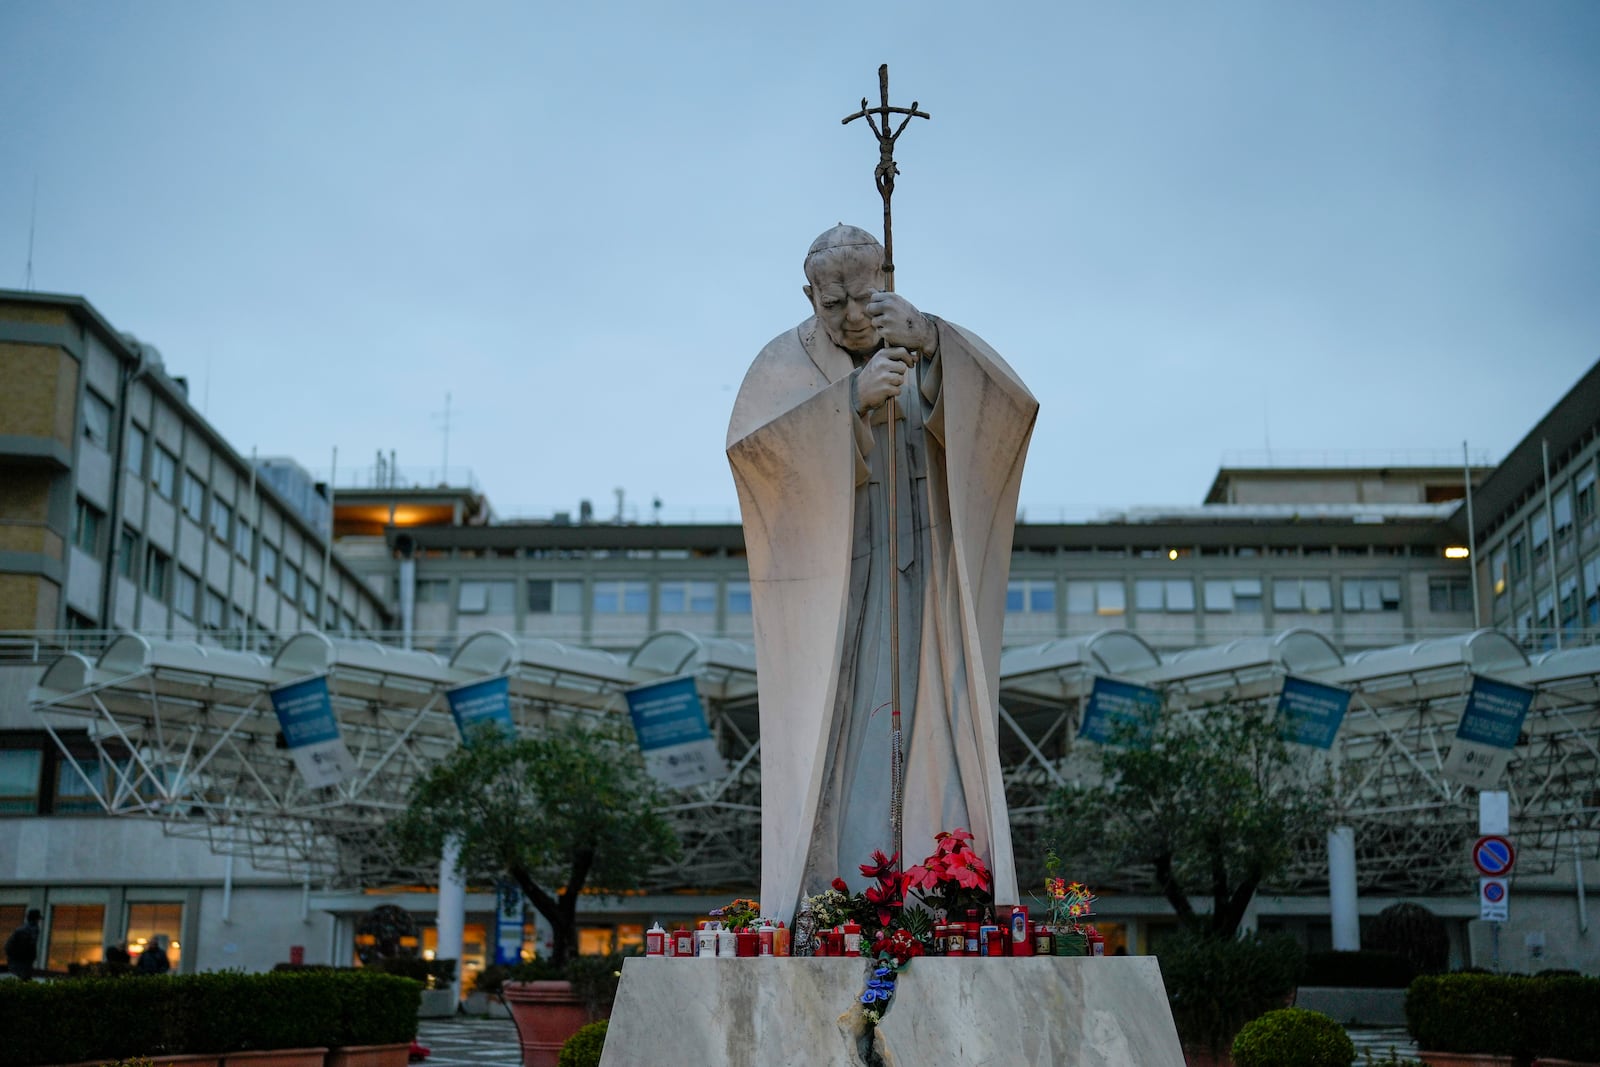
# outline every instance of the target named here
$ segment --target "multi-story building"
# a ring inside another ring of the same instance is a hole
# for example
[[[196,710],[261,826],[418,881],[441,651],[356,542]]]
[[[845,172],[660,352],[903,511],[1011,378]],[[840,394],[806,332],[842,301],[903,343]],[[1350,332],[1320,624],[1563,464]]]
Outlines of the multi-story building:
[[[28,693],[53,655],[71,646],[96,651],[112,630],[254,648],[263,636],[317,629],[338,634],[381,632],[389,627],[385,604],[331,548],[327,537],[254,470],[190,404],[184,380],[168,374],[156,349],[114,329],[82,298],[0,291],[0,814],[0,927],[13,928],[26,906],[46,906],[53,929],[46,956],[56,969],[111,942],[166,932],[182,947],[200,927],[200,884],[221,884],[225,863],[201,842],[164,839],[158,824],[107,819],[97,798],[108,778],[83,727],[61,727],[53,739],[29,708]],[[255,911],[251,894],[297,893],[280,874],[240,866],[238,906]]]
[[[181,641],[137,662],[152,698],[235,700],[241,715],[264,716],[263,686],[312,662],[349,670],[349,712],[377,754],[406,741],[384,701],[404,702],[408,723],[443,714],[443,691],[491,661],[529,685],[529,704],[557,699],[563,676],[578,679],[597,707],[620,708],[620,689],[657,669],[714,671],[726,736],[757,743],[748,569],[739,525],[594,522],[591,513],[501,524],[475,485],[412,487],[395,476],[306,498],[315,480],[276,459],[263,478],[196,414],[151,349],[118,335],[81,299],[0,293],[0,373],[20,387],[0,397],[0,622],[22,667],[0,671],[0,805],[0,909],[48,905],[54,961],[144,928],[146,905],[182,906],[158,920],[181,926],[195,966],[265,966],[303,943],[310,959],[344,959],[354,917],[378,899],[401,900],[427,923],[437,904],[429,891],[381,897],[363,882],[285,884],[280,868],[214,857],[200,842],[164,839],[148,819],[109,820],[60,740],[55,708],[92,712],[94,698],[33,694],[50,647],[107,640],[116,630]],[[1007,599],[1002,698],[1011,707],[1004,761],[1016,819],[1037,820],[1037,793],[1069,754],[1090,675],[1117,671],[1179,694],[1228,692],[1270,703],[1284,673],[1311,672],[1356,689],[1369,733],[1345,747],[1437,825],[1420,834],[1371,804],[1367,909],[1415,891],[1456,925],[1457,959],[1469,958],[1467,877],[1435,854],[1424,865],[1378,852],[1459,837],[1465,793],[1435,773],[1442,755],[1399,750],[1449,736],[1439,708],[1459,708],[1461,679],[1483,669],[1530,673],[1526,650],[1597,642],[1595,485],[1600,369],[1596,367],[1501,465],[1365,455],[1229,463],[1195,508],[1130,510],[1079,523],[1019,523]],[[1537,799],[1553,842],[1534,885],[1553,916],[1586,863],[1595,878],[1600,799],[1563,788],[1560,811]],[[696,911],[707,884],[675,874],[678,893],[587,905],[590,946],[630,940],[650,921]],[[1578,724],[1513,766],[1513,782],[1560,761],[1562,782],[1583,776],[1567,754],[1600,737],[1594,681],[1565,685],[1551,722]],[[1325,944],[1327,903],[1313,870],[1262,903],[1252,920],[1296,929]],[[1124,893],[1114,922],[1135,952],[1166,916],[1161,900]],[[747,890],[755,869],[750,848],[734,849],[714,864],[716,887]],[[485,941],[492,896],[469,896],[467,957]],[[61,675],[114,689],[117,681],[87,662]],[[739,797],[759,796],[750,759],[737,760]],[[227,658],[229,647],[287,656],[286,664]],[[208,657],[217,676],[198,688],[183,680]],[[315,634],[374,636],[382,645],[323,642]],[[749,802],[726,824],[751,841]],[[245,900],[252,930],[233,925]],[[1471,632],[1490,623],[1513,638]],[[1600,955],[1578,944],[1573,960]]]

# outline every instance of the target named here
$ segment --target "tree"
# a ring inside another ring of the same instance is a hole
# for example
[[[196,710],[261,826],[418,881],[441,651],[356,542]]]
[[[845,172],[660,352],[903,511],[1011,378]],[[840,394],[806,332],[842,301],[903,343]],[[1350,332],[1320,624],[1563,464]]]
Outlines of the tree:
[[[483,728],[413,785],[406,810],[388,829],[403,858],[414,861],[439,857],[449,836],[459,838],[461,870],[473,877],[506,875],[515,880],[530,903],[550,922],[554,932],[553,964],[563,966],[575,954],[577,941],[576,906],[581,891],[590,883],[613,892],[639,888],[650,865],[677,855],[678,837],[658,810],[659,796],[635,748],[621,732],[573,722],[552,726],[540,736],[513,740],[494,728]]]
[[[1186,926],[1232,938],[1258,886],[1286,871],[1299,845],[1325,831],[1331,823],[1333,792],[1327,773],[1316,771],[1310,750],[1281,740],[1274,717],[1232,704],[1161,717],[1142,733],[1129,728],[1100,750],[1100,784],[1065,787],[1053,797],[1049,833],[1059,854],[1076,868],[1102,880],[1129,868],[1149,868],[1158,887]],[[1211,914],[1196,914],[1190,895],[1211,896]]]

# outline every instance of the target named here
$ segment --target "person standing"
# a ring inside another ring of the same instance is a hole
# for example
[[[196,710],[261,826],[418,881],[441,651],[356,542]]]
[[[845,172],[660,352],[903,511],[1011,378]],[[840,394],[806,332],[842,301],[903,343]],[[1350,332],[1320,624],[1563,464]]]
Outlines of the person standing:
[[[163,934],[155,934],[141,953],[135,966],[135,972],[139,974],[167,974],[170,970],[170,960],[167,953],[168,937]]]
[[[7,940],[4,947],[9,972],[22,980],[29,980],[33,976],[38,950],[42,913],[37,909],[28,909],[24,924],[18,927]]]

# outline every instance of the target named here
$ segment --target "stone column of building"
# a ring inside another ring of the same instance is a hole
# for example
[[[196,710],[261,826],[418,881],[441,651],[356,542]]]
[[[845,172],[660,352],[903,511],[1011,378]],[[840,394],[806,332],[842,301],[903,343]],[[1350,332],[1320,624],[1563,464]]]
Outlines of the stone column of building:
[[[460,990],[460,964],[463,948],[466,907],[466,882],[458,864],[460,845],[459,838],[451,837],[446,842],[441,859],[436,920],[437,936],[435,954],[436,959],[453,959],[457,961],[456,975],[451,986],[452,992],[459,1000]]]

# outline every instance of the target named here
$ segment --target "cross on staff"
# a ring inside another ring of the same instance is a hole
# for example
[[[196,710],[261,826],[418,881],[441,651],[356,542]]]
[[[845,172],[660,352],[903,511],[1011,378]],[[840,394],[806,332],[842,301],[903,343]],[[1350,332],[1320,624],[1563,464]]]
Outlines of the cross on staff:
[[[896,430],[898,398],[893,398],[886,429],[887,461],[887,573],[890,644],[891,726],[891,800],[890,819],[895,855],[903,870],[903,800],[904,786],[899,623],[898,492]],[[889,105],[888,65],[879,66],[880,107],[871,108],[864,96],[859,111],[842,119],[842,125],[864,117],[878,142],[880,155],[873,177],[883,203],[883,270],[888,291],[894,292],[894,274],[891,201],[898,168],[893,157],[894,145],[914,117],[931,118],[919,109],[917,100],[908,108]],[[894,115],[904,116],[892,130]]]
[[[883,63],[878,70],[881,103],[879,107],[869,108],[867,98],[862,97],[860,110],[842,119],[842,124],[846,125],[857,119],[864,118],[879,144],[880,158],[874,172],[875,183],[882,199],[884,212],[883,243],[885,251],[884,271],[889,292],[894,290],[894,273],[891,201],[898,168],[893,158],[893,151],[896,142],[914,117],[930,119],[930,115],[918,109],[918,102],[914,100],[910,108],[894,107],[889,104],[888,65]],[[899,125],[890,132],[892,122],[891,115],[904,115]]]

